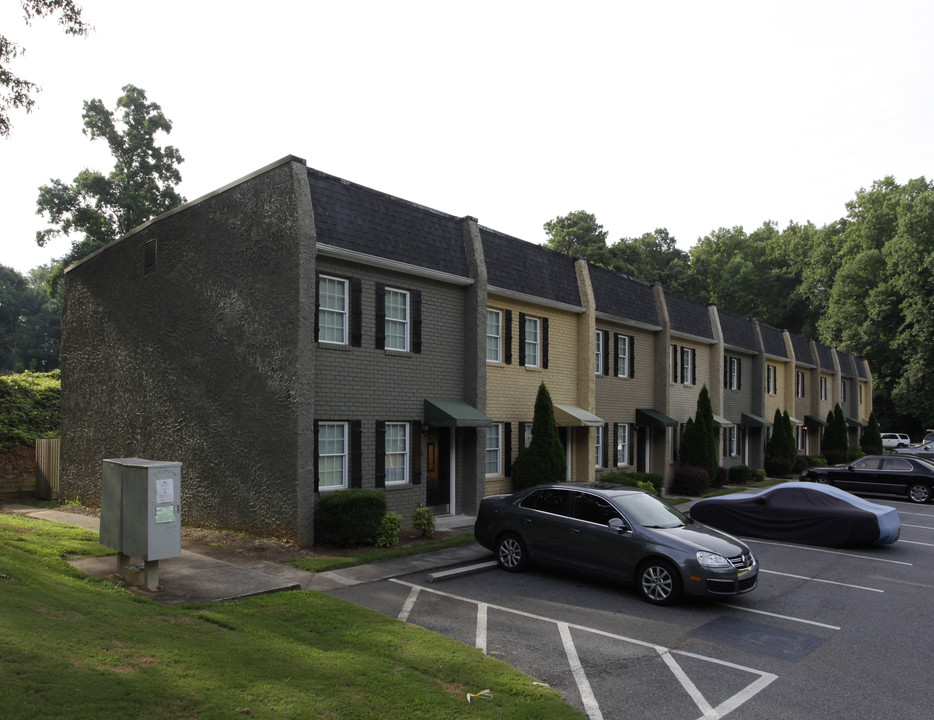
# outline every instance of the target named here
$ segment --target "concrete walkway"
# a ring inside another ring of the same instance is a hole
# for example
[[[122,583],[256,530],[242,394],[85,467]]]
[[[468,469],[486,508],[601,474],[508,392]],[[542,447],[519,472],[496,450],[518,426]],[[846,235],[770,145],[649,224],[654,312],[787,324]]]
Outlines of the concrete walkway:
[[[117,566],[116,555],[70,561],[71,565],[92,576],[108,579],[139,595],[166,605],[173,605],[228,600],[287,590],[301,589],[322,591],[414,573],[492,559],[490,552],[476,544],[416,555],[405,558],[321,573],[310,573],[283,564],[234,556],[214,546],[183,540],[180,557],[160,560],[158,569],[159,587],[154,590],[128,583]],[[99,518],[55,510],[45,510],[23,505],[5,504],[4,511],[43,520],[68,524],[99,532]],[[437,518],[436,529],[472,530],[474,518],[466,516]]]

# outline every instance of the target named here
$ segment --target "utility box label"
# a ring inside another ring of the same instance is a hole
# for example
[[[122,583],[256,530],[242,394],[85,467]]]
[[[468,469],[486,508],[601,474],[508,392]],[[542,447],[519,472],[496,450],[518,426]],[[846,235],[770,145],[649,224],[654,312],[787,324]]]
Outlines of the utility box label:
[[[162,478],[157,480],[156,481],[156,504],[174,503],[174,482],[172,478]]]
[[[155,507],[155,517],[154,521],[156,524],[169,523],[174,522],[175,518],[174,507],[173,505],[161,505]]]

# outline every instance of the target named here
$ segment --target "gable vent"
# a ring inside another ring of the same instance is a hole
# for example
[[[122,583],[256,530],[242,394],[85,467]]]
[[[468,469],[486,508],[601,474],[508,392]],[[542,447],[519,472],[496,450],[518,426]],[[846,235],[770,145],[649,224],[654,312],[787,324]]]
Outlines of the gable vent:
[[[144,276],[149,275],[154,273],[156,269],[157,259],[157,240],[155,238],[145,241],[144,252],[144,265],[143,272]]]

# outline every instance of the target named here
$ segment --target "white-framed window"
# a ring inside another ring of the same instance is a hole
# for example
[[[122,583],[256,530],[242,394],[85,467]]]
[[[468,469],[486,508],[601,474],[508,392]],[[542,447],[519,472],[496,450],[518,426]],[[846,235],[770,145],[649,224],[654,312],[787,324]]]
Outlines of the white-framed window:
[[[530,367],[540,367],[540,345],[541,341],[540,332],[540,318],[525,317],[525,366]]]
[[[845,403],[847,400],[847,381],[842,379],[841,384],[841,401]]]
[[[796,371],[796,397],[803,398],[805,395],[805,376],[804,372],[800,371]]]
[[[604,363],[604,354],[606,350],[604,347],[604,333],[598,329],[595,334],[595,374],[602,374]]]
[[[729,356],[727,359],[727,379],[726,388],[732,390],[740,390],[740,358]]]
[[[629,433],[629,424],[616,424],[616,453],[618,466],[628,465],[630,456],[629,447],[630,440]]]
[[[737,427],[735,425],[723,428],[724,436],[724,454],[729,457],[734,457],[738,455],[737,431]]]
[[[319,323],[318,338],[320,342],[346,345],[348,343],[349,285],[348,280],[329,276],[320,275],[318,286],[318,317]]]
[[[820,400],[827,400],[827,393],[828,389],[827,382],[827,378],[821,375],[819,384],[820,388]]]
[[[502,429],[503,427],[501,423],[495,423],[491,426],[486,428],[486,463],[485,472],[486,476],[498,476],[502,474]]]
[[[629,378],[630,362],[630,337],[625,335],[616,335],[616,374],[618,377]]]
[[[524,432],[523,441],[524,443],[522,447],[526,448],[530,446],[532,439],[533,423],[525,423],[524,428]]]
[[[348,465],[348,422],[323,422],[318,424],[318,453],[319,489],[340,488],[347,487]]]
[[[797,425],[795,427],[796,444],[796,448],[800,451],[806,451],[806,437],[807,433],[803,426]]]
[[[595,427],[595,467],[600,468],[602,467],[603,458],[604,436],[604,429],[601,425],[600,427]]]
[[[767,394],[772,395],[777,394],[777,369],[775,365],[767,364]]]
[[[410,304],[410,293],[406,291],[387,287],[385,291],[385,349],[404,351],[409,350]]]
[[[693,370],[692,362],[693,358],[693,354],[690,348],[682,347],[681,350],[681,380],[684,385],[692,384]]]
[[[487,341],[486,358],[487,362],[500,363],[503,361],[503,349],[502,345],[503,329],[502,324],[503,314],[500,310],[487,309],[487,326],[486,333]]]
[[[385,483],[407,483],[409,476],[409,423],[386,422],[385,427]]]

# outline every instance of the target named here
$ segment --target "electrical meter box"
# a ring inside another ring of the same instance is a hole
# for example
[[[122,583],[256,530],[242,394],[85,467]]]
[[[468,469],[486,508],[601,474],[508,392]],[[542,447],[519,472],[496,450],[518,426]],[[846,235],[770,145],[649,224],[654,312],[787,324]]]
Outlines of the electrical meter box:
[[[176,557],[181,554],[181,505],[180,488],[181,462],[162,462],[136,458],[104,459],[101,496],[100,529],[100,542],[117,551],[120,556],[131,556],[147,562]]]

